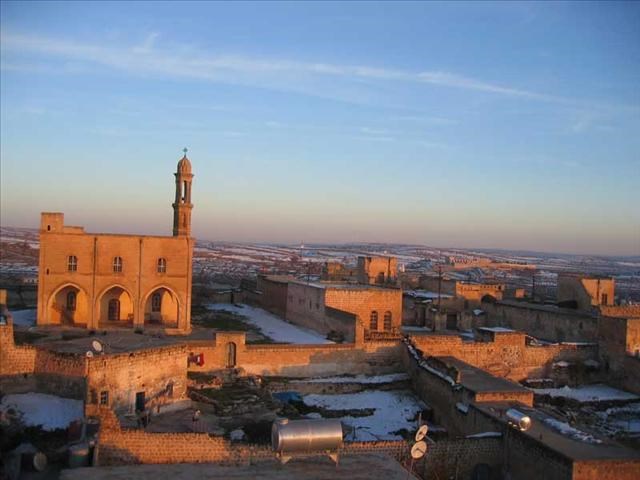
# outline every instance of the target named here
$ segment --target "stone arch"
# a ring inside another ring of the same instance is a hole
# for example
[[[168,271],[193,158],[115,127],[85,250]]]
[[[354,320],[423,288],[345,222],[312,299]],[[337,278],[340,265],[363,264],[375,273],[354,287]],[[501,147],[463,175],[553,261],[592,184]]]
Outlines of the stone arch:
[[[174,327],[178,326],[182,305],[179,297],[175,291],[170,287],[163,284],[156,286],[149,290],[142,300],[141,304],[145,323],[154,323]]]
[[[98,324],[109,326],[114,326],[133,323],[134,317],[134,304],[133,297],[127,288],[119,284],[114,284],[104,288],[97,298],[96,304],[98,312],[97,311]]]
[[[74,282],[65,282],[52,291],[48,299],[46,305],[45,324],[73,325],[87,325],[90,319],[90,303],[89,298],[85,290]]]

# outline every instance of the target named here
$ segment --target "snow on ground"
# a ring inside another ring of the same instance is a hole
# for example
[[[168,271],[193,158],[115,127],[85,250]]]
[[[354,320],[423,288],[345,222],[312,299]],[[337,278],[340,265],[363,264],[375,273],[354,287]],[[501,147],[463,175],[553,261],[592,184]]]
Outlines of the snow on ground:
[[[402,429],[414,431],[417,427],[416,415],[426,407],[412,392],[406,390],[386,391],[370,390],[363,392],[351,394],[328,395],[314,394],[304,395],[303,400],[306,405],[321,407],[328,410],[354,410],[371,408],[375,409],[373,415],[361,417],[346,416],[341,418],[341,422],[354,428],[354,433],[347,435],[347,440],[364,441],[391,440],[401,440],[402,436],[392,433]]]
[[[13,394],[4,396],[0,404],[0,410],[7,411],[10,407],[22,413],[22,420],[26,426],[36,426],[41,425],[43,429],[49,431],[61,428],[66,428],[73,420],[79,420],[83,418],[83,402],[79,400],[68,399],[52,395],[37,393],[28,393],[24,394]]]
[[[634,403],[618,407],[613,407],[601,412],[596,412],[596,415],[605,423],[607,428],[615,432],[622,432],[626,434],[635,436],[640,435],[640,403]]]
[[[543,420],[544,423],[561,434],[569,437],[575,440],[581,441],[586,443],[590,443],[599,444],[603,442],[592,435],[572,427],[567,423],[549,417]]]
[[[573,388],[567,386],[560,388],[532,389],[535,394],[545,395],[549,395],[553,397],[561,397],[570,398],[582,402],[592,402],[616,400],[635,400],[640,398],[637,395],[610,387],[604,384],[596,384]]]
[[[36,309],[28,309],[24,310],[9,311],[12,317],[14,325],[27,326],[32,326],[36,324]]]
[[[359,375],[353,376],[337,376],[331,377],[313,378],[301,380],[294,380],[290,383],[347,383],[370,384],[381,384],[407,380],[410,378],[408,374],[404,373],[393,373],[395,374],[390,374],[374,376]]]
[[[215,311],[228,311],[246,317],[247,321],[260,329],[263,334],[276,342],[302,344],[333,344],[318,332],[288,323],[279,317],[259,308],[252,307],[247,305],[223,304],[209,304],[208,309]]]
[[[515,330],[509,328],[501,327],[480,327],[479,330],[494,332],[499,333],[511,332],[515,332]]]

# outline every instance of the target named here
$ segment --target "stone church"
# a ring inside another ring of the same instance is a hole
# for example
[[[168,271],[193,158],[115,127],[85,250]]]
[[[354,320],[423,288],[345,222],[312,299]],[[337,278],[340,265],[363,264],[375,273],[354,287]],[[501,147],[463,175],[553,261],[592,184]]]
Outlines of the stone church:
[[[156,327],[164,329],[168,333],[183,334],[191,331],[190,322],[192,280],[192,260],[194,240],[191,236],[191,199],[193,174],[186,153],[178,163],[175,178],[176,191],[174,204],[173,236],[164,236],[86,233],[83,227],[64,225],[64,213],[42,212],[41,217],[37,322],[38,326],[63,325],[96,329],[112,327],[126,327],[135,328]]]

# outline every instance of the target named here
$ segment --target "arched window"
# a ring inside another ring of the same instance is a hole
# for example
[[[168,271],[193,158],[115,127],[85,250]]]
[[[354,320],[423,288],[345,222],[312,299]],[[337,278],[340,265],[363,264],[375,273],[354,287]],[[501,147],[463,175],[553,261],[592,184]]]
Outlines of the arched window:
[[[69,256],[68,257],[68,271],[73,272],[77,271],[77,257],[73,255]]]
[[[166,273],[167,263],[165,258],[158,258],[157,263],[157,273]]]
[[[66,309],[69,311],[74,311],[76,310],[76,306],[77,296],[75,291],[70,291],[67,293],[66,302]]]
[[[379,330],[378,329],[378,312],[376,311],[372,311],[370,315],[370,330],[375,331]]]
[[[118,273],[122,272],[123,264],[122,258],[118,256],[115,256],[113,260],[113,271],[114,273]]]
[[[159,312],[161,311],[162,301],[162,294],[158,292],[152,295],[152,312]]]
[[[386,311],[384,315],[383,324],[384,331],[391,331],[392,327],[392,314],[390,311]]]

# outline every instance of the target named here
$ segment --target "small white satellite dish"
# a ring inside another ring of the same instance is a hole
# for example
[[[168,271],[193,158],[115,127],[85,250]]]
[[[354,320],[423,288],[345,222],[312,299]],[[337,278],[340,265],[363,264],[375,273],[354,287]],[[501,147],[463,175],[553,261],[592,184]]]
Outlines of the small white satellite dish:
[[[92,351],[87,351],[86,353],[86,357],[88,358],[92,358],[94,355]]]
[[[92,344],[92,348],[97,352],[102,352],[103,350],[103,345],[97,340],[93,340],[91,346]]]
[[[411,455],[413,459],[417,459],[421,458],[426,454],[427,450],[427,445],[425,441],[420,441],[413,445],[411,449]]]
[[[428,431],[428,426],[425,424],[420,427],[416,433],[415,437],[415,441],[418,442],[424,439]]]

